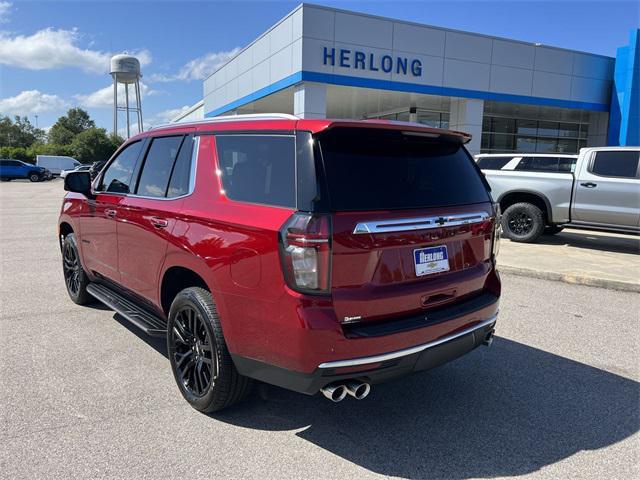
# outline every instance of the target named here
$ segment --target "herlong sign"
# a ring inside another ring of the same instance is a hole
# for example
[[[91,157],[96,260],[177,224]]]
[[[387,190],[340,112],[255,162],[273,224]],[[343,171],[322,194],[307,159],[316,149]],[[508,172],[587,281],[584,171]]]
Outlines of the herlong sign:
[[[324,65],[337,66],[343,68],[358,70],[377,71],[381,71],[385,73],[392,73],[418,77],[422,76],[422,62],[418,59],[399,56],[382,55],[355,50],[341,48],[323,47],[323,61]]]

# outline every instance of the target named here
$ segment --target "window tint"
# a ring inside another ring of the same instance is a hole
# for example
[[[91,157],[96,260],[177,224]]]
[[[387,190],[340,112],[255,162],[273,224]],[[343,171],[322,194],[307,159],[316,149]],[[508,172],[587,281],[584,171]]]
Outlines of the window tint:
[[[478,166],[482,169],[493,170],[499,170],[504,167],[504,166],[515,157],[507,156],[503,157],[483,157],[479,158],[477,162]]]
[[[172,172],[168,190],[167,191],[167,197],[171,198],[186,195],[189,191],[193,143],[193,137],[186,137],[181,147]]]
[[[147,153],[138,184],[136,193],[139,195],[153,197],[165,197],[170,177],[174,162],[184,138],[183,136],[171,136],[154,138]]]
[[[559,157],[558,171],[563,172],[568,172],[572,173],[575,172],[577,158],[573,157]]]
[[[132,174],[143,142],[137,141],[125,147],[124,149],[107,168],[103,176],[99,190],[108,192],[121,193],[129,193]]]
[[[639,157],[640,153],[637,151],[601,151],[596,153],[596,156],[591,168],[591,172],[597,175],[606,176],[634,178],[637,172]]]
[[[216,137],[217,151],[222,183],[228,198],[241,201],[295,208],[295,145],[294,138],[290,136],[260,135],[221,135]]]
[[[463,205],[489,201],[489,196],[481,174],[460,143],[388,130],[336,128],[328,131],[319,137],[319,141],[323,159],[331,208],[338,211],[357,210],[410,209],[424,207]]]
[[[553,172],[559,172],[558,163],[558,157],[523,157],[514,170],[523,171],[530,171]]]

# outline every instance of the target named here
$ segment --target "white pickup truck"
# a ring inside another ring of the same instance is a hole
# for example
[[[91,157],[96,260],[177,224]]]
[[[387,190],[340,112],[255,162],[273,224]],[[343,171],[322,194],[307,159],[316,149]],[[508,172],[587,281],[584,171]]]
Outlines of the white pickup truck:
[[[504,236],[516,242],[534,242],[543,233],[555,234],[567,226],[640,234],[640,147],[596,147],[581,149],[574,166],[564,170],[561,166],[570,159],[557,157],[561,167],[555,171],[530,171],[518,169],[519,164],[532,163],[517,161],[527,159],[528,154],[511,154],[513,161],[504,162],[505,167],[495,170],[482,169],[488,155],[479,155],[477,160],[491,187],[494,200],[500,204],[502,212],[502,224]]]

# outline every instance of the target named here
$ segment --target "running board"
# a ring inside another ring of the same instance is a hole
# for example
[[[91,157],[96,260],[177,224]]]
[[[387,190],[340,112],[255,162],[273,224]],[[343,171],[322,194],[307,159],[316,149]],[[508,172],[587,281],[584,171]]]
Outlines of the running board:
[[[122,316],[130,322],[150,336],[159,337],[164,337],[167,332],[167,325],[165,320],[143,308],[142,308],[123,295],[103,285],[95,283],[90,283],[87,287],[87,292],[101,302]]]

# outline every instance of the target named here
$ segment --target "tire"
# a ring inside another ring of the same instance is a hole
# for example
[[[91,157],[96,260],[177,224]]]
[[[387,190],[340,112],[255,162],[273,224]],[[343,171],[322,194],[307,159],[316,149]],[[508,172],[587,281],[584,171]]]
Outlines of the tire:
[[[89,279],[81,264],[75,234],[71,233],[64,238],[62,250],[63,273],[68,294],[72,301],[79,305],[85,305],[93,302],[93,297],[85,290],[89,283]]]
[[[535,242],[543,233],[545,226],[544,214],[536,205],[523,202],[510,205],[504,212],[502,216],[502,223],[503,233],[505,237],[515,242],[528,243]]]
[[[11,178],[1,178],[0,181],[4,182],[8,182],[11,181]]]
[[[29,180],[32,182],[39,182],[41,179],[40,175],[37,173],[30,173],[29,176]]]
[[[546,235],[554,235],[560,233],[564,228],[565,227],[558,226],[553,225],[553,226],[546,226],[543,233]]]
[[[177,384],[183,396],[194,409],[207,413],[218,411],[237,403],[246,397],[250,391],[252,383],[250,379],[238,373],[227,348],[216,307],[210,292],[200,287],[192,287],[183,290],[174,298],[170,309],[167,330],[167,348],[172,370]]]

